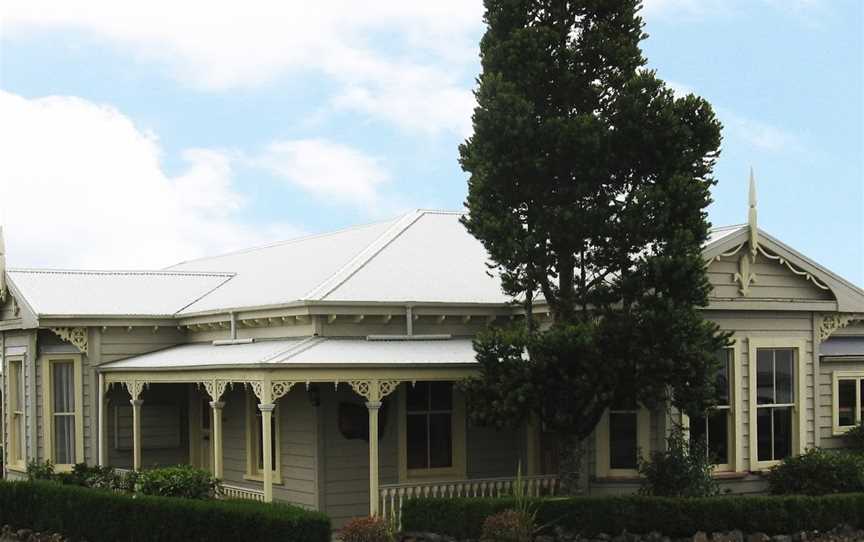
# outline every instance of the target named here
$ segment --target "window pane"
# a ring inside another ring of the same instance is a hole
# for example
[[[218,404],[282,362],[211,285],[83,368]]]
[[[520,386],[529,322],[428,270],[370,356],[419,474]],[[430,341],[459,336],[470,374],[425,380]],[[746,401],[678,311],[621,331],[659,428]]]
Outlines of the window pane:
[[[629,412],[617,413],[609,413],[610,441],[610,469],[637,469],[637,414]]]
[[[856,380],[838,380],[838,422],[840,426],[850,426],[855,425]]]
[[[775,366],[776,374],[775,378],[776,386],[776,402],[781,404],[786,403],[791,403],[794,401],[793,382],[793,354],[792,350],[775,350]]]
[[[73,364],[70,362],[64,362],[60,363],[53,363],[52,366],[53,408],[55,413],[63,412],[68,413],[74,412]]]
[[[430,384],[431,400],[431,410],[452,410],[452,384],[448,382],[436,382]]]
[[[717,464],[725,464],[729,463],[728,447],[729,441],[729,410],[713,410],[709,415],[707,424],[708,440],[708,448],[709,458]]]
[[[790,407],[772,409],[774,417],[774,455],[773,459],[778,460],[783,459],[791,454],[792,444],[792,408]]]
[[[408,411],[427,411],[429,408],[429,382],[419,382],[412,386],[408,386],[406,403]]]
[[[772,459],[772,417],[770,408],[761,408],[757,410],[757,435],[758,461],[768,461]]]
[[[12,366],[14,369],[15,387],[16,385],[15,396],[15,410],[19,411],[23,411],[24,384],[23,373],[21,369],[21,362],[15,362]]]
[[[431,468],[439,468],[452,466],[452,418],[451,414],[433,414],[429,416],[429,441],[430,446],[429,455]]]
[[[728,405],[730,398],[730,373],[731,349],[725,348],[720,351],[718,355],[721,362],[721,366],[717,374],[718,404],[721,405]]]
[[[769,404],[774,403],[773,383],[773,351],[769,350],[757,350],[757,404]]]
[[[428,468],[428,439],[427,414],[413,414],[407,416],[406,430],[407,458],[407,467],[410,469],[423,469]]]
[[[74,449],[74,416],[63,415],[65,416],[54,416],[54,459],[56,464],[72,464],[76,463]]]
[[[17,419],[18,429],[16,439],[18,450],[18,455],[16,458],[17,460],[21,461],[25,460],[26,452],[25,448],[26,444],[24,436],[24,419],[22,415],[18,415]]]

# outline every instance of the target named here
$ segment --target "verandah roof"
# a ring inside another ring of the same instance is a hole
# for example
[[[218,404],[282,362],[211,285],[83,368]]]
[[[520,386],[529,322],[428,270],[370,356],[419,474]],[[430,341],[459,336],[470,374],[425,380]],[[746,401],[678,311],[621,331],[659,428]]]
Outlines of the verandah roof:
[[[379,366],[453,365],[477,363],[471,339],[463,338],[439,340],[369,340],[361,338],[350,338],[301,337],[292,339],[264,340],[244,344],[216,345],[209,343],[186,344],[101,365],[100,370],[105,372],[139,370],[170,370],[215,368],[281,368],[318,366],[329,367]]]

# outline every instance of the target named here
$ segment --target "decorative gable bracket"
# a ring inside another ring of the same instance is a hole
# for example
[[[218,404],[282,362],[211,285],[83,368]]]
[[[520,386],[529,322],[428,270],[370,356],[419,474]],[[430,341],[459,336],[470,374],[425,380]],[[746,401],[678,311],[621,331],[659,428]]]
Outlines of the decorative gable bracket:
[[[822,314],[818,330],[820,341],[826,341],[836,330],[847,327],[852,321],[864,321],[864,314],[846,313],[834,313],[830,314]]]
[[[63,340],[72,344],[78,348],[82,353],[87,354],[88,352],[88,337],[87,328],[81,327],[63,327],[61,328],[50,328],[51,331],[57,335]]]

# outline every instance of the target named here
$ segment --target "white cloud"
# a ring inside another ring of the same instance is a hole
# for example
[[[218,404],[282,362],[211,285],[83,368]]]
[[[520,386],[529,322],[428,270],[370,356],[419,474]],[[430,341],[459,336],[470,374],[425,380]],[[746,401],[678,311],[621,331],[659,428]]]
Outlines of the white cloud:
[[[302,140],[279,141],[269,144],[265,151],[251,160],[252,164],[266,169],[278,177],[322,199],[343,203],[364,206],[376,204],[380,198],[379,187],[390,179],[390,175],[379,159],[367,155],[351,147],[322,139],[306,139]]]
[[[747,117],[722,108],[716,108],[717,114],[723,124],[727,135],[745,142],[757,150],[771,152],[805,152],[805,147],[798,136],[784,129],[759,120]]]
[[[355,0],[256,0],[232,2],[153,0],[133,3],[110,0],[7,0],[0,15],[6,38],[39,30],[75,30],[129,52],[142,61],[158,63],[183,82],[213,91],[266,84],[292,73],[310,71],[324,74],[339,86],[335,105],[379,117],[410,130],[433,133],[445,130],[463,133],[473,102],[467,83],[478,69],[477,42],[482,32],[482,3],[478,0],[440,0],[433,2],[382,0],[361,3]]]
[[[0,219],[5,226],[10,264],[21,266],[154,268],[205,254],[210,254],[271,240],[277,229],[279,237],[290,237],[298,231],[288,226],[266,225],[259,229],[243,225],[237,216],[245,201],[232,187],[231,157],[220,151],[195,149],[184,152],[186,170],[174,177],[167,175],[160,164],[160,144],[154,135],[143,132],[118,110],[72,97],[25,98],[0,90],[0,147],[4,151],[0,168]]]

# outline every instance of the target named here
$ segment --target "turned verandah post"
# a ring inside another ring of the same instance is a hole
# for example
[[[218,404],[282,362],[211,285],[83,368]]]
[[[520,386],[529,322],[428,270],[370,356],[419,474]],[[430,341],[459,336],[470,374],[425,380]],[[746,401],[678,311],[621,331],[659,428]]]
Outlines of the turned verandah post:
[[[379,429],[379,413],[383,398],[393,392],[398,385],[400,381],[354,381],[348,382],[356,393],[367,399],[365,403],[369,416],[369,482],[370,516],[376,516],[379,512],[379,443],[378,439]]]

